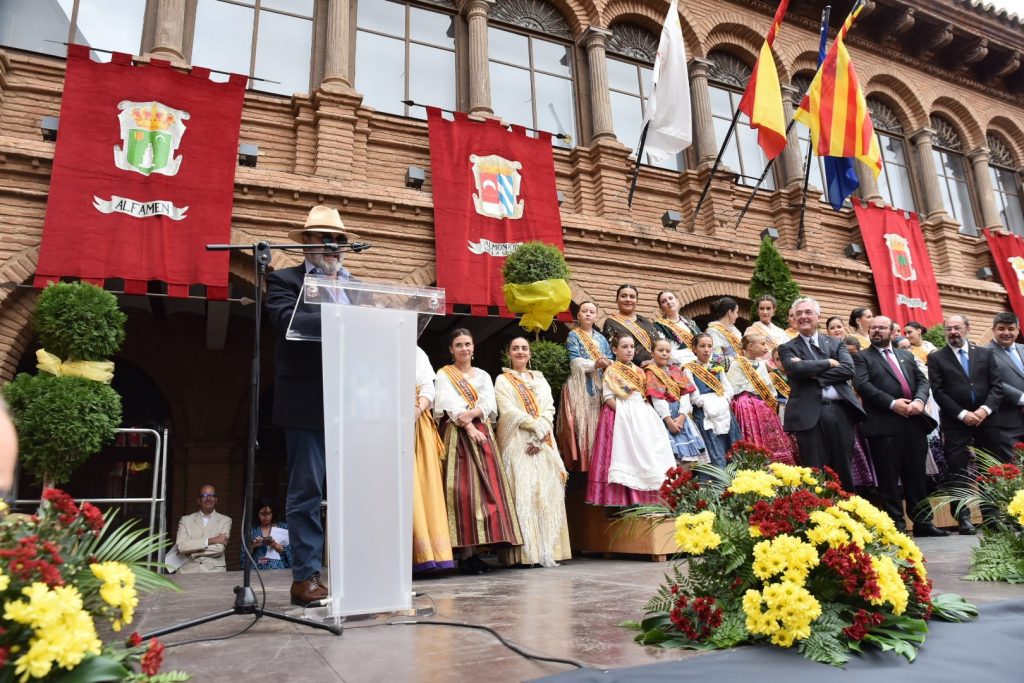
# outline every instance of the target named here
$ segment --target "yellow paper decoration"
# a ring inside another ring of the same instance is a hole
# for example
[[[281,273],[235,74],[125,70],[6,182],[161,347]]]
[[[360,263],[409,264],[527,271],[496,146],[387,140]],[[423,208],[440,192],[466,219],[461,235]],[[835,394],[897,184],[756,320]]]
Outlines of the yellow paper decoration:
[[[506,284],[503,289],[507,306],[510,311],[523,314],[519,325],[527,331],[541,331],[550,327],[554,316],[568,308],[571,300],[571,293],[568,283],[563,279],[549,279],[526,284]]]
[[[59,357],[40,348],[36,353],[38,370],[58,376],[69,376],[80,377],[94,381],[110,384],[113,377],[114,363],[110,361],[68,361],[62,362]]]

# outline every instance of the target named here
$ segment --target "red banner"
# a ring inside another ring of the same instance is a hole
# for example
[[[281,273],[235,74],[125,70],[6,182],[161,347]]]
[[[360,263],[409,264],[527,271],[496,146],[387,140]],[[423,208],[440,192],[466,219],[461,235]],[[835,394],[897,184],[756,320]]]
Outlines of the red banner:
[[[992,256],[1008,296],[1013,311],[1019,318],[1024,319],[1024,239],[1014,234],[1000,233],[985,229],[985,233]]]
[[[456,304],[469,304],[473,315],[487,315],[486,306],[496,306],[506,315],[501,272],[505,257],[523,242],[539,240],[563,249],[563,244],[550,134],[541,132],[536,138],[528,136],[524,128],[514,125],[510,133],[498,121],[473,122],[464,113],[456,113],[454,122],[444,119],[438,109],[428,107],[428,116],[434,207],[437,286],[445,288],[448,311]]]
[[[167,62],[153,59],[149,65],[133,66],[131,55],[115,53],[110,63],[92,62],[85,46],[69,45],[66,77],[42,243],[35,282],[38,287],[66,275],[101,285],[106,278],[124,278],[126,293],[145,293],[148,280],[165,281],[171,296],[187,296],[189,284],[206,284],[208,298],[227,298],[228,252],[206,252],[205,243],[229,241],[240,122],[246,77],[232,75],[228,84],[209,81],[209,70],[193,66],[189,74],[172,69]]]
[[[887,208],[882,208],[853,199],[853,204],[860,226],[863,242],[874,277],[881,313],[901,325],[914,320],[928,327],[942,323],[943,319],[937,284],[916,213]]]

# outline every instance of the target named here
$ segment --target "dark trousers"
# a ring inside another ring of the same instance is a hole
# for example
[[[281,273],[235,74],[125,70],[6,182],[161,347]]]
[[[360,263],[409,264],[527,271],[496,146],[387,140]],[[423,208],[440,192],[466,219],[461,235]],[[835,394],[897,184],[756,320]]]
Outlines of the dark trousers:
[[[853,492],[853,483],[849,464],[852,456],[854,433],[853,424],[846,409],[840,403],[829,403],[823,405],[818,423],[812,429],[793,432],[796,437],[803,466],[823,468],[827,466],[835,471],[844,489]]]
[[[325,459],[325,439],[323,431],[299,429],[285,429],[288,459],[288,489],[286,505],[286,516],[291,547],[293,580],[304,581],[320,571],[324,547],[324,532],[321,517],[321,506],[324,492],[326,468]]]
[[[906,430],[899,434],[868,437],[868,443],[878,482],[878,499],[882,507],[900,528],[904,526],[902,499],[906,500],[907,510],[915,524],[931,522],[931,512],[917,510],[917,505],[927,497],[925,466],[928,446],[927,436],[918,429],[908,424]],[[899,494],[902,481],[903,497]]]
[[[978,427],[968,427],[958,420],[952,426],[946,423],[951,421],[944,418],[943,427],[944,449],[950,483],[955,486],[975,487],[975,481],[968,471],[972,445],[975,449],[987,451],[1002,461],[1008,461],[1010,454],[1004,454],[1001,445],[1001,430],[987,422]],[[982,518],[989,518],[993,512],[982,505]]]
[[[998,429],[999,439],[999,448],[996,454],[998,458],[1004,462],[1013,462],[1014,447],[1017,443],[1024,442],[1024,427],[1020,426]]]

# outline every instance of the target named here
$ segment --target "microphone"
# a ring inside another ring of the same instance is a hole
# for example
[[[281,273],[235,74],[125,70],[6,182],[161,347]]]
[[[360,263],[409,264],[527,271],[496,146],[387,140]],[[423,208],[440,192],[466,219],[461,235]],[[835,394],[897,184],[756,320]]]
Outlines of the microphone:
[[[352,252],[357,253],[370,249],[372,245],[368,243],[333,242],[327,236],[323,240],[323,245],[325,249],[325,253],[339,253],[342,249],[346,249]]]

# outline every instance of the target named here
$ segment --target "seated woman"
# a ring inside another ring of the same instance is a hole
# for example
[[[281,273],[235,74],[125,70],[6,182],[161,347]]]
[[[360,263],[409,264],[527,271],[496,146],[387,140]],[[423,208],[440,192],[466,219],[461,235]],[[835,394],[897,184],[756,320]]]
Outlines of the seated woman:
[[[261,571],[267,570],[290,569],[292,562],[290,544],[273,537],[273,529],[287,530],[287,523],[274,521],[276,506],[270,497],[264,496],[257,500],[254,506],[254,523],[249,535],[250,539],[249,554],[244,547],[240,554],[241,569],[245,569],[248,564],[250,552],[255,562],[255,567]]]
[[[605,337],[609,339],[626,335],[635,340],[636,346],[633,361],[636,365],[643,367],[651,361],[652,344],[654,339],[658,338],[661,334],[648,319],[636,313],[638,298],[638,289],[632,285],[622,284],[616,292],[616,303],[618,312],[607,317],[602,331]]]
[[[777,300],[770,294],[764,294],[757,299],[756,304],[758,319],[747,329],[747,333],[753,331],[763,335],[766,343],[766,353],[761,359],[773,366],[772,353],[778,346],[787,342],[791,339],[787,331],[774,324],[772,319],[777,310]]]
[[[724,356],[729,359],[740,355],[741,334],[735,324],[739,316],[739,307],[737,302],[729,297],[721,297],[712,304],[710,313],[714,319],[707,327],[707,333],[711,335],[713,342],[713,356]]]
[[[735,392],[731,407],[744,439],[766,449],[773,461],[793,465],[795,461],[792,439],[785,432],[779,418],[777,394],[766,362],[762,360],[765,354],[766,341],[762,335],[748,330],[741,342],[742,355],[736,358],[726,375]]]
[[[695,322],[682,316],[679,312],[679,305],[677,297],[674,292],[666,290],[658,293],[657,302],[661,312],[661,316],[654,319],[654,323],[659,332],[672,343],[671,363],[675,365],[682,365],[696,359],[692,349],[692,342],[694,335],[699,334],[700,330]]]
[[[666,428],[673,453],[678,463],[689,462],[710,463],[705,450],[703,438],[690,417],[691,410],[690,395],[696,391],[696,387],[688,381],[679,365],[669,363],[673,353],[672,342],[667,339],[659,339],[654,344],[654,363],[646,367],[647,381],[647,395],[654,409]]]
[[[605,402],[598,426],[593,459],[589,473],[586,500],[590,504],[606,506],[625,506],[656,503],[660,497],[658,492],[667,470],[675,465],[675,458],[654,410],[645,400],[646,378],[643,371],[631,363],[634,352],[634,340],[626,334],[613,340],[612,348],[617,360],[604,371],[603,392]]]
[[[499,415],[497,430],[497,438],[514,496],[514,500],[524,545],[509,549],[505,556],[507,564],[555,567],[558,561],[571,558],[565,503],[565,486],[568,476],[553,439],[553,424],[555,409],[550,387],[542,373],[528,369],[531,353],[529,343],[525,337],[515,337],[508,346],[511,369],[505,369],[495,382],[495,391]]]
[[[686,378],[696,385],[697,391],[691,395],[694,421],[701,432],[710,462],[719,467],[727,466],[725,456],[735,442],[741,439],[742,435],[731,411],[730,404],[734,392],[725,374],[724,368],[711,363],[713,344],[711,334],[703,333],[696,336],[694,340],[694,350],[697,360],[685,365]]]
[[[449,347],[454,363],[439,370],[435,384],[436,396],[433,414],[441,420],[446,462],[445,477],[448,518],[453,547],[460,548],[459,571],[469,574],[479,574],[489,570],[488,565],[472,551],[476,546],[499,544],[522,545],[522,539],[504,464],[490,425],[496,416],[497,409],[492,380],[486,372],[472,366],[474,343],[471,333],[463,328],[457,328],[451,334]]]
[[[413,484],[413,573],[454,567],[453,554],[449,532],[442,465],[444,450],[432,414],[436,375],[425,352],[416,346],[416,377],[417,391],[415,411],[416,418],[414,451],[415,457]]]
[[[578,324],[568,335],[566,344],[569,354],[570,374],[563,387],[558,422],[558,442],[566,468],[575,471],[588,472],[602,402],[602,376],[604,368],[612,363],[612,353],[607,339],[593,327],[599,311],[594,302],[586,301],[580,304],[577,315]]]

